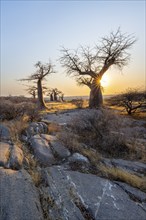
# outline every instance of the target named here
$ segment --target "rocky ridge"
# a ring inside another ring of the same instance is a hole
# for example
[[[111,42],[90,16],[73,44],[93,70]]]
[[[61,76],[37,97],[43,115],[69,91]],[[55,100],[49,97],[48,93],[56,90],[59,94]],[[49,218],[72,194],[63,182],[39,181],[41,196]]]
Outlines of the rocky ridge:
[[[74,115],[78,114],[77,110],[61,114],[53,114],[47,115],[43,118],[42,122],[30,124],[29,128],[22,135],[23,144],[19,146],[11,140],[11,136],[8,129],[3,125],[0,126],[1,141],[0,146],[0,192],[1,196],[0,205],[0,219],[19,220],[35,220],[39,219],[56,220],[78,220],[76,219],[91,220],[115,220],[119,219],[144,220],[146,217],[146,193],[123,182],[107,179],[106,177],[98,176],[90,172],[92,165],[89,159],[77,152],[73,153],[57,140],[56,135],[52,135],[48,134],[48,124],[54,122],[60,126],[65,126]],[[100,163],[108,167],[116,167],[138,176],[146,176],[146,164],[135,161],[136,162],[120,159],[116,159],[102,158]],[[141,135],[140,137],[143,141],[145,147],[145,137]],[[25,148],[29,151],[29,157],[26,156]],[[31,166],[32,162],[35,164],[33,170]],[[73,170],[73,163],[77,167]],[[138,124],[134,122],[137,130]]]

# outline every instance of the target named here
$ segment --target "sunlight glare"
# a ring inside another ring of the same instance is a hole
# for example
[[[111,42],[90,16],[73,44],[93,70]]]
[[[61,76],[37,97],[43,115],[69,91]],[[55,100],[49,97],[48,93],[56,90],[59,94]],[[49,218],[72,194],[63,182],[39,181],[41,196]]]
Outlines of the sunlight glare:
[[[101,86],[106,87],[109,85],[109,77],[107,75],[103,75],[102,79],[100,80]]]

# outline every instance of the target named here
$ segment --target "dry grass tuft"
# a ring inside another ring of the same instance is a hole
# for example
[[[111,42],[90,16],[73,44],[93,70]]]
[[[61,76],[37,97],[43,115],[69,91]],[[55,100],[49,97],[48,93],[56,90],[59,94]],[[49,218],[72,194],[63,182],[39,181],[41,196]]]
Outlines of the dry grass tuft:
[[[55,133],[60,131],[61,128],[60,127],[57,123],[49,123],[48,126],[48,130],[49,134],[55,134]]]
[[[10,135],[13,142],[18,142],[20,141],[22,132],[28,127],[28,122],[21,120],[12,120],[8,122],[8,121],[3,122],[4,126],[5,124],[7,128],[8,126],[9,132],[10,130]]]
[[[127,172],[121,169],[113,167],[111,168],[112,167],[107,167],[102,165],[102,166],[97,167],[99,168],[99,169],[102,173],[102,174],[112,180],[120,181],[124,182],[128,184],[145,192],[146,192],[146,177],[139,177],[133,174]]]
[[[36,187],[38,187],[42,182],[42,176],[41,171],[38,166],[38,162],[32,154],[30,149],[25,143],[24,145],[23,143],[22,148],[24,155],[26,163],[25,166],[25,170],[26,168],[29,174],[30,174],[33,181]]]

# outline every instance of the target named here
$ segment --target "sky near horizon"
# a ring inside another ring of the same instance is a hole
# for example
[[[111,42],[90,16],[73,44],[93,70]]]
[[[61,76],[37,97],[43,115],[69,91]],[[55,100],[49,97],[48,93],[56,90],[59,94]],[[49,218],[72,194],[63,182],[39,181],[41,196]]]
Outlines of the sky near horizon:
[[[121,73],[117,68],[111,68],[106,74],[109,82],[105,84],[104,94],[114,94],[125,90],[128,88],[138,88],[142,89],[146,88],[145,63],[146,38],[145,25],[145,16],[146,0],[138,0],[96,1],[45,1],[41,0],[37,1],[26,1],[1,0],[1,95],[27,95],[24,84],[28,85],[28,83],[21,83],[16,80],[27,77],[31,74],[35,72],[34,64],[38,61],[45,63],[50,59],[55,66],[56,73],[53,74],[47,77],[46,86],[50,88],[57,88],[63,91],[65,95],[80,96],[89,94],[89,90],[86,86],[82,87],[77,86],[74,78],[66,75],[65,70],[61,66],[58,60],[61,55],[60,48],[63,46],[70,49],[75,49],[80,45],[87,46],[85,45],[93,46],[98,43],[101,37],[107,35],[112,31],[116,31],[119,26],[122,32],[132,34],[137,38],[137,42],[135,43],[130,51],[131,55],[131,59],[128,66],[124,67]]]

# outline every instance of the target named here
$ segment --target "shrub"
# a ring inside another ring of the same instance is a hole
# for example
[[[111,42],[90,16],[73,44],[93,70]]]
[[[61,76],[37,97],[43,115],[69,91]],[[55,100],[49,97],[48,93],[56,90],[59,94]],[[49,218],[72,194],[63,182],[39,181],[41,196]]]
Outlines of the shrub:
[[[78,108],[83,108],[84,104],[84,100],[82,99],[74,99],[70,102],[73,104]]]
[[[11,100],[2,99],[2,101],[0,103],[0,120],[11,120],[21,118],[27,115],[29,121],[33,121],[39,118],[39,113],[37,109],[35,104],[31,102],[22,102],[18,103],[10,101]]]
[[[64,128],[65,130],[61,132],[60,137],[59,137],[64,143],[66,145],[73,150],[79,148],[79,147],[82,143],[90,148],[94,149],[100,153],[105,154],[103,155],[110,156],[123,157],[129,154],[129,149],[125,142],[125,141],[124,137],[120,134],[115,132],[115,134],[112,134],[111,130],[115,130],[119,129],[121,122],[122,119],[119,119],[117,115],[112,113],[111,112],[110,110],[106,110],[102,109],[104,110],[90,110],[83,112],[76,117],[72,121],[69,125],[68,127]]]
[[[141,110],[144,108],[146,108],[146,92],[142,91],[139,91],[135,89],[127,89],[129,90],[125,90],[127,91],[123,93],[112,97],[108,100],[108,103],[112,105],[115,105],[124,107],[124,108],[129,115],[130,115],[136,112],[138,109]]]
[[[2,100],[4,101],[0,103],[0,119],[2,120],[6,120],[4,119],[10,120],[14,118],[16,118],[17,114],[17,110],[15,106],[16,105],[13,105],[10,101],[6,100]]]
[[[9,121],[4,122],[4,126],[5,124],[8,129],[9,129],[10,133],[10,134],[12,141],[16,142],[17,141],[18,143],[21,137],[22,132],[28,127],[28,123],[23,121],[24,120],[10,120],[12,121],[7,122]]]

